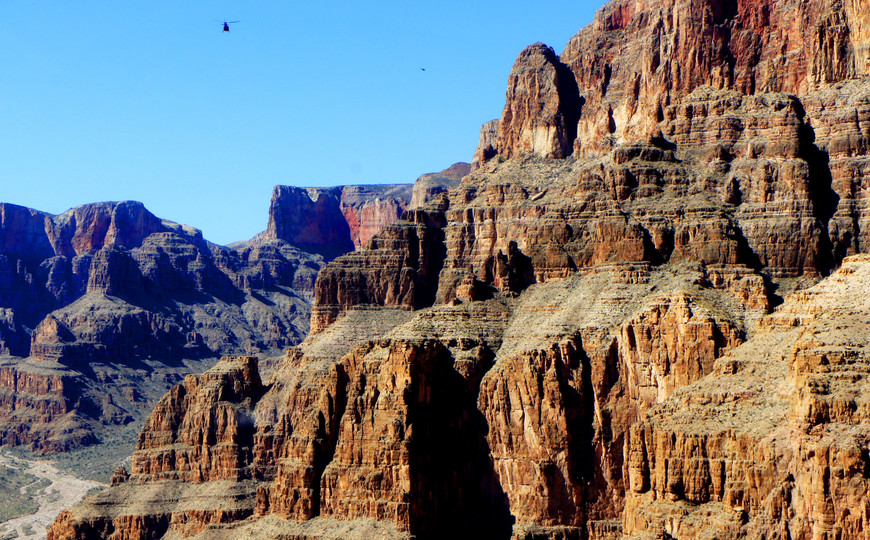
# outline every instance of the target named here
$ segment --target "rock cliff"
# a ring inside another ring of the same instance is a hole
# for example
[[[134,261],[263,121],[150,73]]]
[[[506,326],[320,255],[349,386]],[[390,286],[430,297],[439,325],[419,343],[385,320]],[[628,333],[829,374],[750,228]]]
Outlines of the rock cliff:
[[[653,409],[645,420],[632,427],[626,445],[627,498],[624,525],[625,535],[666,534],[676,538],[759,536],[782,538],[862,538],[867,530],[868,479],[870,430],[867,381],[870,363],[865,353],[870,308],[865,291],[870,277],[870,257],[861,255],[849,258],[835,274],[818,285],[792,296],[763,322],[753,339],[715,361],[716,375],[678,390],[673,399]]]
[[[321,254],[328,260],[351,251],[365,247],[376,234],[400,218],[404,210],[410,207],[419,207],[434,196],[455,186],[462,177],[470,171],[470,165],[466,163],[457,163],[442,171],[423,175],[413,184],[353,185],[328,188],[301,188],[289,186],[276,186],[272,195],[267,231],[263,234],[264,238],[282,240],[309,252]]]
[[[730,89],[745,95],[766,94],[780,92],[800,96],[826,85],[870,75],[866,61],[866,17],[856,3],[826,0],[741,2],[726,0],[706,0],[695,2],[681,0],[651,1],[623,0],[609,3],[596,14],[594,22],[571,39],[560,59],[574,73],[579,91],[585,100],[574,146],[583,155],[610,144],[643,138],[655,132],[663,110],[700,87],[708,86],[718,90]]]
[[[409,204],[409,208],[420,208],[433,199],[442,194],[446,194],[449,190],[458,186],[462,178],[471,172],[472,167],[469,163],[460,162],[438,173],[432,173],[421,175],[414,184],[411,200]]]
[[[865,344],[870,316],[865,172],[870,165],[870,75],[867,71],[868,18],[854,2],[615,0],[571,40],[561,56],[541,43],[523,50],[511,71],[503,116],[483,129],[472,173],[375,235],[365,248],[336,258],[321,270],[315,283],[310,336],[286,355],[262,386],[249,359],[230,359],[166,395],[141,434],[128,479],[66,511],[55,524],[50,537],[167,535],[219,538],[239,528],[252,537],[365,537],[377,523],[383,537],[596,538],[863,538],[870,525]]]

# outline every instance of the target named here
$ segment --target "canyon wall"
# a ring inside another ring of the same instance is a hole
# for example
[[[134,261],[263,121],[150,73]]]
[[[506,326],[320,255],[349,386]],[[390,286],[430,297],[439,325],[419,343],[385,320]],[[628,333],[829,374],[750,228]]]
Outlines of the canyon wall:
[[[60,452],[98,441],[118,427],[144,418],[159,396],[189,373],[204,370],[225,354],[258,353],[276,357],[307,334],[316,276],[324,261],[357,249],[398,218],[411,201],[413,186],[409,184],[303,189],[277,185],[272,196],[267,231],[246,242],[223,248],[204,240],[199,230],[157,218],[138,202],[88,204],[56,216],[11,204],[0,204],[0,351],[5,374],[0,385],[0,444],[29,446],[40,452]],[[423,202],[468,171],[468,164],[457,164],[443,172],[427,175],[417,194]]]
[[[672,400],[652,410],[648,417],[632,427],[626,445],[628,479],[624,529],[626,535],[665,534],[677,538],[749,536],[783,538],[864,538],[868,529],[868,481],[870,426],[868,422],[867,379],[870,363],[864,352],[870,311],[865,292],[870,274],[870,256],[860,255],[848,259],[834,275],[813,288],[795,294],[763,322],[754,339],[716,361],[716,375],[679,390]]]

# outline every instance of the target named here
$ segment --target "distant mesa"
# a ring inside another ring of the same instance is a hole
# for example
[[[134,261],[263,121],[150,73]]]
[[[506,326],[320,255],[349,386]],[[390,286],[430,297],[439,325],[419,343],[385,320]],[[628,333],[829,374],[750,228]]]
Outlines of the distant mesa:
[[[82,205],[57,216],[10,204],[0,204],[0,352],[6,355],[0,363],[0,444],[25,445],[42,452],[59,452],[95,442],[118,426],[141,420],[158,396],[192,370],[204,370],[225,354],[253,352],[274,356],[303,338],[308,329],[309,295],[323,259],[277,240],[254,248],[232,249],[206,242],[199,230],[158,218],[136,201]]]
[[[401,217],[405,210],[421,206],[433,197],[458,185],[460,179],[471,171],[468,163],[456,163],[444,171],[423,175],[413,184],[356,185],[325,188],[303,188],[288,186],[276,186],[273,192],[268,225],[264,238],[283,240],[304,250],[323,255],[328,261],[342,254],[364,247],[381,230]]]

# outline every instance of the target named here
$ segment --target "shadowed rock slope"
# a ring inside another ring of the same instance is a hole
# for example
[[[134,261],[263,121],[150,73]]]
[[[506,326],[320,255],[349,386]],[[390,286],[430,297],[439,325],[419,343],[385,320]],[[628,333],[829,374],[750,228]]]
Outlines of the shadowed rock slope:
[[[0,359],[0,444],[26,445],[40,452],[58,452],[94,442],[103,429],[126,424],[147,414],[156,399],[188,373],[205,370],[224,354],[248,351],[276,355],[305,336],[308,328],[309,303],[293,289],[310,289],[324,260],[278,240],[235,250],[211,244],[196,229],[158,219],[137,202],[87,204],[56,216],[13,205],[0,203],[0,313],[0,348],[6,355]]]
[[[870,454],[866,399],[867,288],[870,278],[864,172],[870,164],[870,82],[867,61],[868,18],[855,1],[611,1],[559,56],[541,43],[524,50],[511,71],[503,117],[484,127],[472,174],[374,236],[366,249],[338,257],[322,269],[315,283],[310,335],[262,381],[254,357],[229,358],[202,376],[192,376],[164,397],[142,431],[130,471],[118,471],[116,485],[60,515],[49,538],[231,537],[235,533],[264,538],[394,537],[577,538],[865,538],[870,524],[867,488]]]

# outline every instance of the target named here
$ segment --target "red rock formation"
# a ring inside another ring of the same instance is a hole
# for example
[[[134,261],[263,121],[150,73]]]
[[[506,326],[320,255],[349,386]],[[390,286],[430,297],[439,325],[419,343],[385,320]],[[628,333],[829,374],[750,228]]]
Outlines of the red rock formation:
[[[76,447],[96,442],[96,438],[88,425],[78,418],[74,411],[78,395],[75,377],[77,373],[51,362],[17,362],[7,358],[0,365],[0,444],[15,446],[29,446],[50,453],[67,451]]]
[[[497,154],[497,150],[499,127],[500,119],[496,119],[482,125],[481,128],[479,141],[473,158],[472,165],[473,170],[478,168],[484,163],[493,157]]]
[[[225,359],[212,369],[198,376],[188,375],[184,383],[173,388],[157,405],[143,428],[132,462],[132,481],[153,480],[185,480],[189,482],[202,482],[218,480],[241,480],[250,477],[251,448],[253,440],[253,422],[250,411],[263,390],[255,357]]]
[[[320,253],[329,259],[353,250],[354,246],[350,234],[350,229],[342,214],[339,194],[324,190],[310,190],[288,186],[276,186],[273,192],[269,213],[269,223],[265,234],[266,238],[283,240],[304,250]]]
[[[588,411],[584,411],[584,404],[592,402],[583,372],[589,365],[584,366],[581,341],[575,336],[546,350],[528,351],[501,362],[487,375],[480,390],[479,408],[483,411],[490,429],[488,439],[498,478],[509,499],[511,511],[518,523],[534,523],[541,526],[558,526],[581,527],[588,519],[585,506],[589,468],[583,465],[591,456],[587,431]]]
[[[131,472],[118,475],[113,479],[114,489],[129,493],[126,498],[111,506],[111,515],[85,521],[76,525],[63,522],[72,515],[63,513],[49,532],[48,538],[69,538],[82,534],[100,537],[111,535],[115,530],[130,538],[150,537],[171,530],[186,534],[198,532],[211,525],[244,519],[253,513],[255,486],[244,481],[252,477],[253,403],[262,395],[263,387],[259,377],[256,357],[227,358],[211,370],[198,376],[190,375],[159,402],[143,429],[133,459]],[[173,509],[166,504],[184,497],[201,497],[202,503],[188,510]],[[126,504],[135,501],[140,505],[132,508]]]
[[[145,426],[129,482],[214,483],[236,476],[262,481],[256,489],[255,516],[299,520],[320,519],[343,520],[375,519],[390,522],[400,531],[426,536],[460,530],[465,534],[507,534],[514,519],[518,530],[534,526],[579,533],[590,521],[603,530],[621,507],[622,443],[626,427],[653,403],[667,396],[676,385],[702,377],[712,369],[712,359],[741,339],[735,324],[711,315],[684,293],[664,296],[650,305],[646,297],[659,288],[683,290],[691,280],[675,283],[665,275],[604,270],[597,274],[537,286],[518,299],[462,303],[425,310],[378,339],[372,330],[358,332],[356,348],[347,331],[367,326],[354,310],[345,314],[352,322],[337,321],[287,356],[261,398],[243,407],[254,421],[250,447],[223,442],[239,423],[226,413],[227,405],[210,401],[221,393],[192,378],[166,396]],[[56,530],[95,530],[103,511],[76,511],[59,519]],[[182,495],[183,506],[168,506],[175,522],[196,503]],[[154,504],[134,495],[123,507],[138,508]],[[566,324],[584,329],[569,339],[560,338]],[[607,321],[597,317],[604,306],[620,306]],[[127,487],[101,495],[107,500],[129,493]],[[203,376],[199,380],[221,378],[226,369]],[[709,294],[695,284],[692,296]],[[668,324],[651,328],[658,319],[668,319]],[[372,310],[368,318],[384,315]],[[533,320],[537,332],[528,333]]]
[[[448,168],[437,173],[431,173],[422,175],[415,181],[411,200],[408,207],[412,209],[416,209],[425,206],[428,202],[458,186],[462,178],[471,172],[471,164],[459,162]]]
[[[329,188],[300,188],[288,186],[276,186],[272,196],[268,228],[263,237],[271,239],[281,239],[305,250],[322,254],[328,259],[365,247],[374,236],[400,218],[407,208],[421,206],[430,198],[457,184],[459,179],[470,171],[470,166],[465,163],[457,163],[440,172],[422,175],[415,184],[352,185]]]
[[[802,95],[818,84],[832,83],[868,74],[866,61],[857,60],[855,51],[866,50],[866,38],[858,11],[853,3],[816,0],[809,2],[724,2],[719,0],[646,2],[621,0],[610,3],[597,14],[594,22],[571,39],[560,58],[574,72],[580,93],[586,100],[578,127],[576,148],[584,153],[601,148],[611,134],[619,142],[643,138],[653,133],[662,109],[702,86],[736,90],[743,94],[781,92]]]
[[[361,249],[380,231],[394,222],[401,217],[403,211],[408,207],[410,199],[410,186],[403,185],[395,186],[344,186],[341,191],[341,209],[350,229],[350,233],[355,249]]]
[[[369,243],[367,250],[346,255],[335,260],[328,271],[319,273],[315,287],[315,307],[312,313],[311,333],[316,334],[335,321],[343,311],[351,307],[363,305],[401,307],[408,309],[420,308],[432,304],[443,259],[443,213],[439,211],[412,210],[405,213],[402,220],[385,229],[378,237]]]
[[[180,362],[207,367],[222,354],[261,351],[276,353],[299,341],[308,328],[308,312],[317,273],[324,258],[302,249],[332,257],[353,249],[400,216],[411,196],[411,185],[391,186],[349,186],[340,189],[308,190],[278,186],[273,197],[268,232],[232,249],[209,244],[196,229],[159,219],[137,202],[97,203],[78,207],[58,216],[3,203],[0,208],[0,352],[55,363],[69,383],[66,406],[52,419],[29,421],[29,407],[7,401],[0,409],[6,420],[0,431],[0,440],[13,444],[29,444],[39,451],[55,451],[67,445],[46,442],[54,439],[94,441],[91,431],[140,419],[160,394],[186,374],[175,369]],[[143,363],[164,386],[145,385],[133,367]],[[36,377],[28,362],[19,359],[8,363],[22,377]],[[57,427],[61,421],[75,426],[76,437],[66,437]],[[457,175],[457,167],[444,171],[444,181]],[[30,399],[53,401],[52,395]]]

